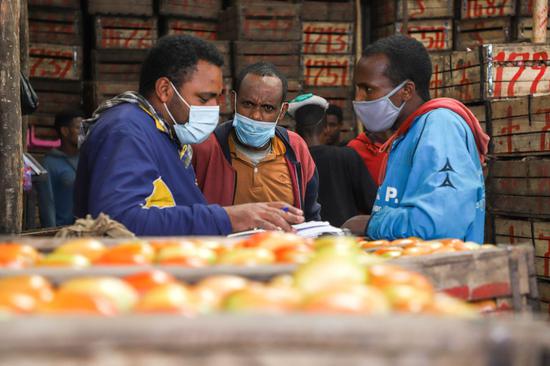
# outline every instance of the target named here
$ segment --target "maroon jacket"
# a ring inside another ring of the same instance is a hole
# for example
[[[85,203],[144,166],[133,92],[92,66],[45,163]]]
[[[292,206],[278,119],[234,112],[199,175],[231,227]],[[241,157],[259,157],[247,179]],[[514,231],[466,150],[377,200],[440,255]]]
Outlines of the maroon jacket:
[[[233,205],[236,186],[236,173],[232,166],[228,140],[232,129],[232,121],[228,121],[217,127],[205,142],[193,146],[193,163],[198,185],[210,204],[218,204],[222,206],[228,206]],[[315,164],[303,139],[297,134],[277,125],[276,134],[284,143],[286,147],[285,158],[288,166],[293,187],[294,199],[294,206],[303,210],[306,221],[315,220],[320,220],[320,206],[317,201],[318,193],[318,176]]]

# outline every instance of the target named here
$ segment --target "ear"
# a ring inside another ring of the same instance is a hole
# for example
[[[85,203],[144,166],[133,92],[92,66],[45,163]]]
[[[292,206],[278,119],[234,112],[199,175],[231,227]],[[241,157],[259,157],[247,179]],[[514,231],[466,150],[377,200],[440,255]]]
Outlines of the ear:
[[[407,81],[401,90],[401,95],[404,101],[407,101],[413,98],[413,97],[416,93],[416,87],[414,82],[412,81]]]
[[[60,128],[60,138],[66,138],[68,137],[70,133],[69,128],[68,126],[64,126]]]
[[[174,92],[173,88],[172,88],[170,80],[166,77],[160,77],[155,83],[155,93],[157,97],[162,103],[166,103],[170,100],[172,99]]]
[[[289,103],[288,102],[284,102],[281,109],[281,114],[280,118],[283,119],[286,114],[289,107]]]

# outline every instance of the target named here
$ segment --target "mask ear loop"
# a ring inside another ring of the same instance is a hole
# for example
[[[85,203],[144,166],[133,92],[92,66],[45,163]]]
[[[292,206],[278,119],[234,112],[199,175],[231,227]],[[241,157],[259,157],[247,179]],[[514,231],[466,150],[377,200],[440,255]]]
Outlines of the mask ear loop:
[[[170,79],[169,82],[175,92],[182,102],[190,109],[191,109],[191,107],[181,95],[177,89],[174,85]]]
[[[275,122],[273,123],[278,124],[279,120],[280,116],[281,118],[281,113],[283,109],[284,106],[289,104],[287,103],[289,102],[284,102],[281,107],[279,113]]]

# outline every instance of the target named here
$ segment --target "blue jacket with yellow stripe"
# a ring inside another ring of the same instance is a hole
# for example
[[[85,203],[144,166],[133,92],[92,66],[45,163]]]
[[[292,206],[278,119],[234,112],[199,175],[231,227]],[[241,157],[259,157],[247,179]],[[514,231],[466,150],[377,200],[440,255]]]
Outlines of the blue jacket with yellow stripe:
[[[226,235],[232,231],[230,220],[224,209],[218,205],[208,205],[197,185],[187,146],[181,148],[164,128],[136,104],[124,103],[109,109],[102,114],[82,146],[75,184],[75,215],[80,218],[90,213],[94,218],[101,212],[122,223],[130,230],[138,235]]]

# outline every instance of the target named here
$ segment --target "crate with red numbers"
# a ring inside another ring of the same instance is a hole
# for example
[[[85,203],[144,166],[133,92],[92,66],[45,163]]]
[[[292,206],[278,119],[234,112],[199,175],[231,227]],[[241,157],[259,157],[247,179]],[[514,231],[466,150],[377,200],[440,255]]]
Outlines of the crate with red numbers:
[[[406,5],[403,0],[377,0],[373,6],[373,22],[375,26],[391,24],[404,19],[403,15],[406,12],[408,20],[452,18],[454,14],[453,0],[407,0]]]
[[[303,54],[350,54],[354,53],[354,36],[355,28],[353,22],[302,22],[302,45],[301,50]]]
[[[127,1],[105,0],[87,0],[88,8],[88,12],[91,14],[101,14],[124,15],[153,16],[153,0],[135,0]]]
[[[444,96],[445,90],[444,88],[447,82],[447,79],[450,75],[450,69],[451,71],[450,62],[450,51],[445,51],[441,52],[429,52],[432,66],[432,76],[430,82],[430,93],[432,98],[436,98]]]
[[[373,34],[375,39],[383,38],[395,34],[403,33],[403,26],[407,27],[406,34],[422,43],[428,51],[441,51],[452,50],[453,44],[453,19],[431,19],[429,20],[422,20],[410,21],[406,23],[398,22],[384,26],[378,27],[374,29]]]
[[[191,18],[196,19],[194,18],[210,19],[217,20],[222,9],[222,0],[159,0],[159,14],[169,16],[178,16]]]
[[[95,41],[95,49],[147,49],[153,46],[158,37],[157,24],[157,19],[153,17],[127,17],[107,16],[102,15],[94,17]]]
[[[537,45],[522,43],[516,44],[487,44],[469,51],[456,51],[451,53],[451,69],[447,74],[444,88],[441,90],[441,96],[453,97],[464,102],[472,102],[490,99],[507,98],[550,92],[550,73],[548,69],[550,50],[550,45]]]
[[[513,36],[512,29],[512,18],[508,17],[503,17],[499,18],[491,18],[475,19],[459,20],[455,21],[455,50],[464,50],[471,49],[484,44],[497,43],[505,43],[511,41]]]
[[[460,15],[461,19],[476,19],[498,17],[514,16],[516,13],[516,1],[512,0],[460,0]]]
[[[271,1],[263,1],[258,3],[238,3],[230,7],[222,12],[220,18],[220,38],[230,40],[265,41],[299,41],[301,38],[301,5],[299,4]]]
[[[29,18],[29,41],[32,43],[49,43],[63,45],[70,45],[81,46],[83,39],[82,19],[81,12],[73,9],[60,9],[36,7],[29,7],[28,20]]]
[[[78,46],[74,46],[43,43],[31,43],[29,46],[29,76],[33,78],[37,78],[63,80],[82,80],[82,48]]]
[[[218,25],[217,21],[205,19],[195,19],[168,17],[163,21],[163,34],[184,34],[193,36],[209,41],[214,41],[218,39]]]
[[[101,81],[114,81],[118,82],[137,81],[139,80],[141,65],[146,56],[147,50],[132,50],[104,49],[99,49],[91,51],[92,76],[94,80]]]

